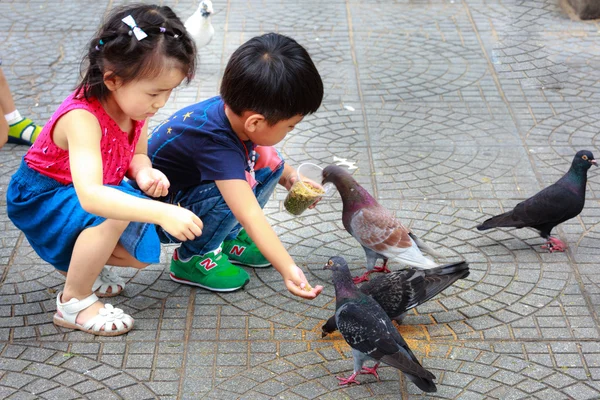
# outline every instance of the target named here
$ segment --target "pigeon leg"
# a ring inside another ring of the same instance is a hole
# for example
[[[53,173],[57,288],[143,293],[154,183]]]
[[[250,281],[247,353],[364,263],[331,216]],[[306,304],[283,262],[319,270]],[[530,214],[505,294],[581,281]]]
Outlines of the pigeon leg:
[[[358,373],[356,372],[354,372],[350,377],[346,378],[340,377],[336,377],[340,382],[339,381],[339,385],[345,385],[353,383],[360,384],[355,378],[356,377]]]
[[[546,249],[550,252],[563,252],[567,249],[567,245],[559,239],[551,236],[548,239],[547,243],[545,245],[541,246],[542,249]]]
[[[390,273],[391,271],[387,268],[387,264],[388,260],[386,259],[385,259],[382,266],[380,267],[374,267],[373,271],[371,272],[379,272]]]
[[[377,371],[377,369],[379,365],[379,363],[377,363],[371,368],[365,367],[363,366],[359,373],[362,374],[371,374],[375,376],[378,381],[380,380]]]
[[[366,281],[368,281],[368,275],[374,271],[366,271],[364,274],[358,277],[353,278],[353,282],[356,284]]]

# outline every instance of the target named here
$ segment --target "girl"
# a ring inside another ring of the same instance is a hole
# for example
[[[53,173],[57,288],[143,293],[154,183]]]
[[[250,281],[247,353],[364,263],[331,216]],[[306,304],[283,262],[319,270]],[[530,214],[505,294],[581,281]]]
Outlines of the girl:
[[[20,168],[12,178],[7,191],[7,212],[14,224],[22,230],[38,255],[66,275],[64,291],[58,294],[54,324],[103,336],[121,335],[132,329],[133,319],[121,310],[100,302],[94,291],[101,295],[115,295],[125,285],[117,276],[102,269],[105,264],[142,268],[159,259],[160,244],[153,226],[142,223],[157,224],[181,240],[193,239],[201,234],[202,222],[192,212],[180,207],[148,199],[122,180],[126,176],[135,181],[144,194],[154,197],[166,196],[169,185],[167,178],[152,167],[147,155],[147,119],[165,105],[172,90],[186,78],[188,82],[193,78],[195,67],[195,48],[182,23],[170,8],[151,5],[129,5],[112,12],[89,45],[87,57],[89,62],[81,83],[56,111],[24,158]]]

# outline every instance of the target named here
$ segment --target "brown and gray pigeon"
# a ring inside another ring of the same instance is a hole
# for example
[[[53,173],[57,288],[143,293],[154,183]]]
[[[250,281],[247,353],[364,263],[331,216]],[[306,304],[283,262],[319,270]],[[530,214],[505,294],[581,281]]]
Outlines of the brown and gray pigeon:
[[[343,203],[342,221],[345,228],[361,245],[366,253],[367,263],[367,271],[360,277],[354,279],[354,283],[365,281],[372,272],[391,272],[387,267],[388,258],[421,269],[435,268],[439,265],[423,255],[422,251],[432,255],[440,255],[422,241],[399,221],[392,212],[382,206],[344,169],[336,165],[329,165],[322,171],[323,184],[330,182],[334,184],[341,196]],[[383,267],[374,267],[378,258],[383,259]]]
[[[555,183],[515,206],[513,210],[493,217],[484,222],[476,228],[481,231],[493,228],[504,227],[513,227],[517,228],[530,227],[539,231],[540,236],[548,241],[542,248],[547,249],[551,252],[557,251],[561,252],[566,250],[567,245],[559,239],[550,235],[551,231],[555,226],[580,214],[584,207],[587,176],[587,172],[592,165],[598,165],[592,153],[586,150],[577,152],[567,173]]]

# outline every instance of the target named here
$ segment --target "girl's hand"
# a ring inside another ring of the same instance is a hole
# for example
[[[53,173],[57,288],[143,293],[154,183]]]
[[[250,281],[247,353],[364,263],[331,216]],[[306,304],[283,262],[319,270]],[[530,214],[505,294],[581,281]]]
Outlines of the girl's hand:
[[[138,171],[135,177],[138,186],[146,195],[153,197],[162,197],[167,195],[170,183],[165,175],[159,170],[152,168],[145,168]]]
[[[173,205],[167,205],[169,212],[163,214],[160,223],[164,230],[174,237],[181,241],[191,240],[201,235],[202,233],[203,223],[193,212],[181,207]]]
[[[284,282],[289,292],[296,296],[308,299],[313,299],[317,297],[322,291],[323,287],[319,285],[313,288],[308,282],[302,270],[298,266],[294,265],[288,276],[284,276]]]

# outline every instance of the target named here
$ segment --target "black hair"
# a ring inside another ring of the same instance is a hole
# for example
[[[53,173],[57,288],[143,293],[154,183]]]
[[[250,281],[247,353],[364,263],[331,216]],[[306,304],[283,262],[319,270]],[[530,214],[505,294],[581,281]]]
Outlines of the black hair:
[[[175,67],[180,69],[185,75],[188,83],[193,79],[196,65],[196,47],[181,21],[170,7],[165,6],[138,4],[133,4],[116,8],[110,13],[89,44],[84,61],[88,61],[87,66],[82,66],[82,80],[76,88],[76,95],[82,93],[86,99],[93,97],[103,101],[110,93],[104,82],[104,73],[108,70],[112,71],[111,77],[119,77],[123,84],[139,79],[156,77],[164,68],[170,67],[169,61],[176,60]],[[132,16],[137,26],[148,35],[139,41],[130,27],[121,20],[129,15]]]
[[[305,115],[315,112],[320,106],[323,96],[323,83],[318,71],[305,48],[289,37],[274,33],[269,33],[251,39],[238,48],[232,55],[228,62],[221,82],[220,93],[225,103],[235,114],[240,115],[245,111],[251,111],[263,115],[270,125],[297,115]]]

